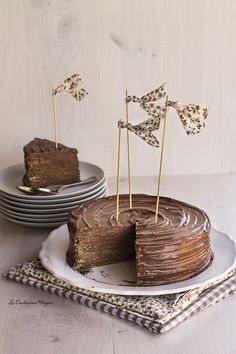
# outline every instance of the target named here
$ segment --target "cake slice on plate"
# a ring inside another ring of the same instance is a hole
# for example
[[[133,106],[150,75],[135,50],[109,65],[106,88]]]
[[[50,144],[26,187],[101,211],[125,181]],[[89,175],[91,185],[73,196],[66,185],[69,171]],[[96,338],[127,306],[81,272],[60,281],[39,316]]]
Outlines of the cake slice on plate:
[[[44,187],[57,184],[67,184],[79,182],[80,180],[79,161],[77,156],[78,152],[77,149],[65,146],[59,143],[56,150],[55,142],[45,139],[35,138],[24,147],[24,160],[26,173],[23,178],[24,185],[35,188]]]

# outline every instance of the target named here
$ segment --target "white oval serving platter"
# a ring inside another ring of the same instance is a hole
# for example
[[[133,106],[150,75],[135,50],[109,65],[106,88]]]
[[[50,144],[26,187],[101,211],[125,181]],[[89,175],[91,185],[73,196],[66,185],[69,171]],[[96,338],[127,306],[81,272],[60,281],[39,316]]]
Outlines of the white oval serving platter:
[[[141,287],[135,286],[135,262],[124,262],[107,266],[94,268],[93,271],[85,275],[83,275],[71,269],[67,263],[66,258],[66,253],[68,248],[69,238],[67,225],[62,225],[57,229],[52,231],[47,239],[43,242],[41,251],[39,252],[40,259],[44,267],[57,277],[75,286],[92,291],[105,293],[125,295],[159,295],[175,293],[186,291],[197,287],[205,285],[222,277],[228,273],[235,265],[235,259],[236,255],[235,242],[227,235],[212,228],[211,233],[211,243],[214,254],[214,259],[211,265],[202,273],[190,279],[181,282],[164,285],[148,287]]]

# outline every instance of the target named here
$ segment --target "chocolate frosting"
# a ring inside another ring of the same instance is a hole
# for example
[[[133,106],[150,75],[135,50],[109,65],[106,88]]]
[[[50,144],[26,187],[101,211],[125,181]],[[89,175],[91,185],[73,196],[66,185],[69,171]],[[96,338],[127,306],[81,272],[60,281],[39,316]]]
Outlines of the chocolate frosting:
[[[72,151],[78,152],[77,149],[68,147],[62,144],[58,143],[58,147],[56,150],[56,146],[55,142],[46,139],[36,138],[30,142],[26,145],[24,146],[23,150],[25,154],[36,153],[41,153],[55,151],[61,150],[66,151]]]
[[[116,217],[116,196],[110,196],[81,206],[71,212],[68,225],[70,232],[70,241],[69,252],[70,264],[73,263],[74,249],[74,239],[77,230],[94,229],[101,230],[127,226],[134,224],[136,229],[136,238],[135,242],[136,252],[137,280],[137,285],[149,285],[164,284],[183,280],[191,277],[201,272],[210,264],[212,257],[209,234],[210,230],[210,222],[208,217],[205,212],[198,208],[189,204],[169,198],[161,197],[159,206],[158,219],[157,224],[155,220],[156,196],[142,195],[138,194],[133,196],[133,209],[129,209],[129,195],[120,195],[119,217],[117,222]]]

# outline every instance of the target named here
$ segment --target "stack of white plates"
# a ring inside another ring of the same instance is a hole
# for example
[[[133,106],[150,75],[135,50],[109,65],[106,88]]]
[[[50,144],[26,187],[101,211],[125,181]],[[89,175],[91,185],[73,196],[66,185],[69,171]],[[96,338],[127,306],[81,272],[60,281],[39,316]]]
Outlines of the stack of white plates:
[[[22,184],[22,178],[25,173],[23,165],[15,165],[0,171],[0,214],[6,219],[18,224],[37,227],[53,227],[58,226],[66,222],[70,211],[82,203],[85,202],[98,199],[107,195],[107,185],[105,176],[103,170],[98,166],[85,162],[80,162],[80,172],[82,180],[89,177],[94,176],[97,178],[96,182],[89,184],[67,188],[60,192],[59,194],[47,196],[41,195],[29,195],[19,191],[16,187]]]

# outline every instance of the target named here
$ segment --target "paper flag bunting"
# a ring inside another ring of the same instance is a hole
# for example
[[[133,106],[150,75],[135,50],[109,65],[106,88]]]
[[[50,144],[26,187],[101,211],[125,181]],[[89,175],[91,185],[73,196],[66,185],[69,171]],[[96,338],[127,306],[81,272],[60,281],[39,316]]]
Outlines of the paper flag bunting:
[[[152,117],[137,125],[132,125],[121,120],[117,123],[119,128],[125,128],[134,133],[141,138],[150,145],[155,147],[159,147],[159,142],[152,132],[159,129],[161,120],[164,116],[165,106],[156,105],[154,102],[166,96],[167,93],[164,89],[164,83],[163,85],[140,98],[136,96],[127,96],[126,103],[132,102],[139,103],[142,108]],[[194,104],[184,105],[180,105],[178,101],[167,101],[167,108],[171,107],[175,109],[182,123],[185,130],[188,135],[193,135],[199,133],[204,126],[205,128],[205,121],[208,115],[208,108],[206,107]]]
[[[168,101],[167,105],[172,108],[176,109],[178,115],[182,123],[185,130],[188,135],[193,135],[199,133],[204,126],[205,128],[205,121],[208,115],[208,109],[209,108],[194,104],[184,105],[180,105],[178,101]]]
[[[77,100],[80,101],[89,93],[84,89],[79,87],[79,85],[82,81],[79,74],[75,74],[65,80],[64,81],[63,83],[54,89],[53,95],[56,95],[60,93],[61,92],[66,92],[68,93]]]
[[[126,122],[120,120],[118,123],[118,127],[121,128],[125,128],[134,133],[150,145],[154,147],[159,147],[159,142],[156,137],[152,134],[152,132],[160,128],[160,121],[164,114],[163,109],[160,109],[157,118],[150,118],[147,120],[137,125],[132,125],[129,123],[124,123]]]
[[[163,85],[140,98],[136,96],[128,96],[126,100],[127,103],[131,102],[140,103],[140,105],[150,116],[154,118],[158,118],[159,114],[159,111],[162,107],[155,104],[154,102],[166,96],[166,92],[164,88],[165,83]]]

